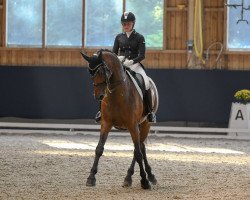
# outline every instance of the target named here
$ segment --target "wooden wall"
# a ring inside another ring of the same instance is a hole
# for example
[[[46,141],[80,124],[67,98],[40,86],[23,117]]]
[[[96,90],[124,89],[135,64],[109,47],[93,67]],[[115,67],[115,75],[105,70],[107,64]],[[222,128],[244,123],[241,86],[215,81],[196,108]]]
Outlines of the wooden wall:
[[[214,45],[211,49],[209,58],[203,66],[196,59],[193,65],[188,65],[187,41],[188,39],[188,6],[189,0],[164,0],[164,50],[152,50],[148,49],[144,63],[145,66],[151,68],[171,68],[175,69],[196,68],[200,64],[199,68],[204,69],[212,69],[216,68],[238,70],[250,70],[250,59],[249,52],[229,52],[225,50],[222,53],[219,62],[215,65],[215,60],[217,57],[220,49],[220,45]],[[37,66],[86,66],[86,62],[83,61],[79,53],[80,49],[56,48],[9,48],[5,46],[5,16],[6,0],[0,0],[0,65]],[[215,42],[221,42],[225,48],[226,37],[226,8],[224,5],[224,0],[204,0],[203,11],[203,24],[204,52],[212,44]],[[83,49],[90,55],[98,49]],[[183,5],[186,6],[182,9],[177,5]]]

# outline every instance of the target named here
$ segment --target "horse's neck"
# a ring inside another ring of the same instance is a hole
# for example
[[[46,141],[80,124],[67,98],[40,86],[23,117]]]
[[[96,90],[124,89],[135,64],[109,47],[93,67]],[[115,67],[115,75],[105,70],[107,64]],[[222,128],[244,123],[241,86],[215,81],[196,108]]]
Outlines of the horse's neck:
[[[115,69],[113,69],[113,71],[112,76],[110,81],[111,83],[114,82],[121,81],[125,80],[126,76],[125,70],[119,66]]]
[[[112,74],[109,80],[109,84],[116,87],[116,85],[121,83],[125,81],[126,77],[126,73],[122,65],[119,60],[115,54],[109,52],[105,52],[104,54],[103,52],[103,60],[111,71],[112,73]]]

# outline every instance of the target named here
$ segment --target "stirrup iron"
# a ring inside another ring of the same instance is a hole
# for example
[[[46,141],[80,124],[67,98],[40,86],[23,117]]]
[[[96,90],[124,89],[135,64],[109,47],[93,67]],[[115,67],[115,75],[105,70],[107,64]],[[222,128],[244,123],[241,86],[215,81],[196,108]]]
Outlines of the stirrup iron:
[[[98,112],[95,117],[95,122],[98,123],[101,121],[101,111],[98,111]]]

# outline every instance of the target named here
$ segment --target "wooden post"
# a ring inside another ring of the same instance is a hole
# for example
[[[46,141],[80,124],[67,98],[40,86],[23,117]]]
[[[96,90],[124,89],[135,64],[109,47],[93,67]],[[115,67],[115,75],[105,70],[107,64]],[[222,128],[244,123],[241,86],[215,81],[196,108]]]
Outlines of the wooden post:
[[[7,43],[6,38],[7,38],[6,33],[7,32],[6,29],[6,12],[7,14],[6,9],[7,9],[6,0],[1,1],[2,4],[1,5],[2,13],[1,11],[2,15],[2,21],[1,26],[2,24],[1,30],[1,34],[2,38],[0,39],[2,40],[1,43],[1,47],[6,47],[6,41]]]
[[[187,29],[188,33],[187,50],[187,67],[193,67],[195,64],[195,57],[193,53],[193,49],[194,35],[194,1],[196,0],[189,0],[188,3],[188,25]]]

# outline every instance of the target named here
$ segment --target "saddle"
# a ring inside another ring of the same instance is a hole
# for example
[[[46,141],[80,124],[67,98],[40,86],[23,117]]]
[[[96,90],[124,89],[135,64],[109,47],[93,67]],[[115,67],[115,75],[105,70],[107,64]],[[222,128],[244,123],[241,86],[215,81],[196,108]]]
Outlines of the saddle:
[[[127,68],[125,67],[126,72],[134,84],[138,92],[141,97],[142,100],[144,100],[144,98],[146,91],[144,80],[141,74],[136,73],[129,68]],[[153,80],[149,77],[150,87],[151,92],[151,96],[153,112],[157,112],[159,104],[159,96],[157,88]]]
[[[145,94],[146,89],[145,86],[144,80],[141,74],[137,73],[133,71],[129,68],[125,68],[126,71],[128,75],[131,79],[135,85],[135,86],[137,89],[137,90],[142,98],[143,100],[143,97]]]

